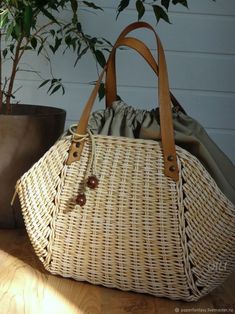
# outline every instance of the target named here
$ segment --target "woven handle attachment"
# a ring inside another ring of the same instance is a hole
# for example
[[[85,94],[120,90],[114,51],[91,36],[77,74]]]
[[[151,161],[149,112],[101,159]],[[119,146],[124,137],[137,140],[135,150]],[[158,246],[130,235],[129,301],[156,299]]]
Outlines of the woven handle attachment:
[[[170,95],[166,63],[163,48],[160,40],[157,34],[155,33],[158,45],[159,83],[158,93],[159,101],[160,124],[161,128],[161,136],[164,159],[164,174],[176,181],[178,180],[178,168],[175,148],[173,126]],[[108,61],[101,74],[94,88],[82,113],[80,121],[77,126],[76,133],[81,134],[86,133],[89,117],[103,77],[109,65],[109,63],[115,52],[118,47],[123,45],[131,48],[137,44],[137,51],[140,49],[138,44],[131,38],[122,38],[117,40],[110,54]],[[69,156],[67,162],[69,164],[80,159],[84,143],[83,141],[78,147],[76,142],[72,142],[69,152]],[[141,54],[148,63],[153,63],[149,59],[149,55],[143,51],[143,54]],[[138,23],[134,23],[129,26],[133,31],[133,24],[138,26]],[[145,24],[152,28],[149,24],[143,23]]]

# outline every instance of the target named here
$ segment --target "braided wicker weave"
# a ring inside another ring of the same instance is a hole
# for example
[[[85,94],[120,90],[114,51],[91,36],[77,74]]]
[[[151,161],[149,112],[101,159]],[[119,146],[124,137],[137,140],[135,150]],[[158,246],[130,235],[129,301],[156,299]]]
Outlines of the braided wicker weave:
[[[62,138],[17,182],[17,189],[22,207],[26,228],[36,253],[46,268],[52,273],[96,284],[176,299],[191,301],[197,300],[220,284],[229,274],[235,265],[235,207],[220,190],[215,182],[197,158],[185,150],[174,145],[169,91],[163,50],[159,42],[159,85],[163,89],[159,95],[161,127],[161,141],[146,140],[121,137],[94,135],[83,135],[78,144],[78,135],[86,133],[89,115],[102,78],[102,73],[88,101],[75,133]],[[137,48],[157,74],[158,68],[150,53],[143,45],[132,38],[123,40],[119,38],[114,48],[121,44]],[[77,205],[77,195],[84,192],[84,180],[94,173],[94,168],[99,180],[98,188],[86,190],[86,202],[84,206]],[[153,28],[145,23],[131,24],[131,30],[141,27]]]
[[[87,203],[83,208],[75,203],[76,196],[82,185],[91,152],[91,141],[87,139],[80,161],[66,166],[71,137],[66,137],[60,140],[21,179],[17,185],[27,230],[36,253],[46,268],[52,273],[110,287],[149,293],[154,295],[191,301],[203,296],[224,280],[234,267],[235,251],[235,208],[220,191],[213,180],[197,159],[181,148],[177,147],[178,162],[180,171],[180,180],[175,182],[165,176],[163,171],[164,165],[160,143],[150,140],[142,140],[98,135],[94,137],[96,149],[96,166],[100,179],[100,184],[96,190],[87,190]]]

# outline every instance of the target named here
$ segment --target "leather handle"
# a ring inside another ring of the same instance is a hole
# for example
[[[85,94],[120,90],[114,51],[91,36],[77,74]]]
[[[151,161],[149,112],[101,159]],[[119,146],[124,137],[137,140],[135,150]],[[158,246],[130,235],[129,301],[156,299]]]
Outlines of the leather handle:
[[[105,86],[106,94],[106,108],[111,107],[113,102],[117,99],[117,88],[118,87],[114,86],[114,90],[110,85],[114,82],[116,82],[115,63],[115,54],[117,53],[114,53],[108,64],[106,72]],[[158,76],[159,68],[158,70],[158,65],[152,54],[150,50],[143,42],[136,38],[132,37],[126,37],[124,38],[128,38],[130,47],[138,52],[148,63],[157,76]],[[171,101],[173,105],[177,111],[179,110],[184,113],[186,114],[185,110],[183,108],[173,94],[170,91],[170,95]]]
[[[159,73],[159,83],[158,92],[159,102],[160,124],[162,145],[164,160],[164,171],[165,175],[177,181],[179,177],[178,173],[178,169],[174,139],[173,122],[172,117],[170,96],[167,69],[164,52],[161,42],[157,34],[155,32],[156,40],[157,38]],[[81,134],[86,133],[89,117],[101,82],[105,72],[108,69],[109,63],[115,52],[118,47],[123,45],[132,48],[133,44],[133,39],[127,38],[122,38],[117,40],[110,54],[108,61],[97,82],[93,90],[83,111],[80,121],[77,126],[76,133]],[[67,164],[70,164],[75,161],[79,160],[83,148],[84,142],[82,142],[78,148],[75,141],[71,143]],[[148,26],[147,28],[153,29],[149,24],[143,22],[130,24],[125,30],[138,28],[139,23],[142,25],[143,23]],[[149,55],[143,52],[145,60],[150,64]],[[138,45],[137,49],[141,49]]]
[[[116,64],[115,60],[116,56],[116,52],[109,58],[109,62],[106,73],[105,86],[106,96],[105,100],[106,102],[106,108],[111,106],[113,102],[113,101],[117,100],[117,94],[116,71]],[[130,25],[123,30],[119,36],[117,40],[118,41],[126,37],[126,35],[136,29],[141,28],[147,28],[151,30],[152,30],[156,37],[156,33],[154,29],[148,24],[144,22],[137,22]],[[173,106],[178,110],[186,114],[185,110],[183,108],[174,95],[170,92],[170,96]],[[152,64],[149,64],[157,75],[158,75],[158,67],[157,63],[154,58],[153,59],[152,54],[149,48],[143,43],[145,47],[146,52],[144,53],[149,55],[149,60],[154,59],[154,60],[155,65],[153,69],[152,63],[153,65],[153,61],[151,61]],[[133,48],[144,57],[142,52],[144,49],[138,51],[138,46],[135,47],[137,48],[131,47]],[[151,58],[150,56],[151,53]]]

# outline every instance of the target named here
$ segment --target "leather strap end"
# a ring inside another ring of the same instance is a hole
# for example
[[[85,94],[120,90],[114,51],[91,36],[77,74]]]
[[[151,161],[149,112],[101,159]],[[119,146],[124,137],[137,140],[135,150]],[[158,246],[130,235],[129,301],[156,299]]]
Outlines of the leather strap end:
[[[83,150],[84,142],[84,141],[80,142],[79,143],[79,147],[77,146],[77,142],[72,142],[71,146],[70,147],[68,158],[66,162],[67,165],[69,165],[76,161],[79,161]]]
[[[164,163],[164,172],[165,176],[169,177],[170,178],[176,182],[179,180],[179,170],[178,168],[176,156],[170,154],[169,156],[168,154],[168,158],[165,158]],[[173,160],[168,160],[171,159]]]

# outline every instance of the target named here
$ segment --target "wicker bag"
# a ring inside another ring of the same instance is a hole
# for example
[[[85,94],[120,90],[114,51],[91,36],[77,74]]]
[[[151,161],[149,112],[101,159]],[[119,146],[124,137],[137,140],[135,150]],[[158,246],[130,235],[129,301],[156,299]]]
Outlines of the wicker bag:
[[[46,269],[52,273],[96,284],[176,299],[191,301],[199,299],[220,284],[228,275],[234,267],[235,248],[235,208],[231,201],[224,195],[210,175],[198,159],[183,148],[175,146],[170,96],[164,52],[157,34],[158,50],[158,68],[141,42],[132,38],[124,38],[129,31],[141,27],[153,30],[151,26],[145,23],[133,23],[118,38],[108,61],[85,107],[76,129],[71,129],[72,134],[63,137],[17,182],[17,189],[28,234],[36,253]],[[121,44],[136,49],[159,75],[159,97],[161,136],[161,141],[148,140],[99,135],[93,135],[87,128],[90,113],[101,81],[106,70],[113,70],[114,63],[110,61],[115,55],[115,51]]]

